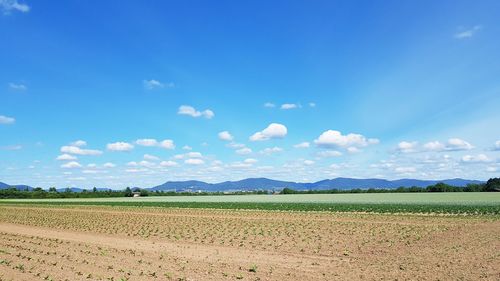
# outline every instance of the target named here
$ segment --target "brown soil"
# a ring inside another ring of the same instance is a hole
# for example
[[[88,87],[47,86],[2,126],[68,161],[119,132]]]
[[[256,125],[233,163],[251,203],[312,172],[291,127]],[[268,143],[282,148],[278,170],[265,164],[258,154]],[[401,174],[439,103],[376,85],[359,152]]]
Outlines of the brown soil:
[[[0,280],[302,280],[500,280],[500,221],[498,217],[456,216],[382,215],[375,214],[278,212],[219,210],[142,208],[92,207],[60,207],[0,206]]]

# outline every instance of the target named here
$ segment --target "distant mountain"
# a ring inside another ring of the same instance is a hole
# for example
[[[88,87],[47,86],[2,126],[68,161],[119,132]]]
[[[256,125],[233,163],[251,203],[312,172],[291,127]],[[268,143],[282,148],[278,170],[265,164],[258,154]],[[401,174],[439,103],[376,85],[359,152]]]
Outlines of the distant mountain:
[[[2,189],[6,189],[13,188],[13,187],[19,190],[30,190],[30,192],[33,188],[31,186],[25,185],[11,185],[1,182],[0,183],[0,190]]]
[[[396,180],[374,179],[365,179],[343,178],[328,179],[311,183],[303,183],[275,180],[264,178],[250,178],[237,181],[229,181],[213,184],[200,181],[170,181],[149,189],[153,191],[159,190],[164,191],[208,191],[212,192],[217,191],[237,191],[260,190],[280,190],[286,187],[298,190],[316,190],[339,189],[347,190],[359,188],[362,189],[374,188],[387,189],[394,189],[402,186],[407,187],[415,186],[420,187],[426,187],[441,182],[451,185],[458,186],[465,186],[470,183],[475,184],[483,183],[482,181],[461,179],[431,180],[403,179]]]

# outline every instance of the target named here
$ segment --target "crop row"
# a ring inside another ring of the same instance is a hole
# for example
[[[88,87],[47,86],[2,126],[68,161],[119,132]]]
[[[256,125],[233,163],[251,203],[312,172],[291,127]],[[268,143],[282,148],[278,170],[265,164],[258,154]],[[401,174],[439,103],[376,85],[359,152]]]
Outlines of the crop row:
[[[22,202],[24,201],[12,202],[0,201],[0,204],[28,204],[39,205],[62,206],[78,205],[81,206],[111,206],[134,207],[152,207],[177,208],[225,209],[248,210],[267,210],[290,211],[315,211],[338,212],[356,212],[379,213],[425,213],[448,214],[462,214],[483,215],[485,214],[496,215],[500,214],[500,204],[496,205],[461,205],[419,204],[387,204],[343,203],[271,203],[267,202],[263,203],[249,202],[144,202],[140,201],[116,202],[109,201],[93,202],[80,201],[70,202],[59,202],[55,201],[45,202],[41,201],[33,202]]]

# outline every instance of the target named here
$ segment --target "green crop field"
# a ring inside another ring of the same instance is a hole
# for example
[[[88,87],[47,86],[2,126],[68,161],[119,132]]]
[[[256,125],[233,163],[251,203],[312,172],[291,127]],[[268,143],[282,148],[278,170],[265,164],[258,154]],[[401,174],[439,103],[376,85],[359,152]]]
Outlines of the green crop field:
[[[185,196],[125,198],[100,198],[84,199],[80,198],[64,199],[8,199],[0,200],[0,204],[26,204],[67,206],[72,205],[100,205],[123,206],[187,208],[247,209],[305,211],[351,211],[392,213],[397,212],[422,213],[439,213],[500,214],[500,193],[461,193],[391,193],[369,194],[311,194],[289,195],[238,195],[216,196]]]

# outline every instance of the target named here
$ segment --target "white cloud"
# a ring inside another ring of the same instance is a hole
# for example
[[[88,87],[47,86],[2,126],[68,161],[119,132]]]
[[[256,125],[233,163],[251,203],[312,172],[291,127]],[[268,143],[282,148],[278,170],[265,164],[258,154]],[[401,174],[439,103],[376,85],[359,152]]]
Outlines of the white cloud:
[[[114,142],[116,143],[111,143],[107,144],[107,149],[111,151],[130,151],[135,147],[131,144],[126,142]]]
[[[112,163],[108,162],[102,165],[104,166],[102,167],[107,168],[112,168],[116,167],[116,165]]]
[[[457,32],[454,36],[457,39],[463,39],[470,38],[475,35],[478,31],[482,29],[482,26],[480,25],[476,25],[471,28]]]
[[[191,158],[201,158],[204,156],[199,152],[189,152],[185,154],[186,157]]]
[[[63,153],[73,154],[82,155],[101,155],[102,153],[102,151],[90,149],[83,149],[77,146],[73,146],[69,145],[71,146],[62,146],[60,150]]]
[[[14,124],[15,122],[15,118],[5,116],[1,115],[0,116],[0,124]]]
[[[137,162],[133,161],[128,162],[126,165],[129,166],[133,167],[138,166]]]
[[[397,147],[397,151],[404,153],[409,153],[416,152],[417,147],[418,143],[414,141],[413,142],[403,141],[399,143]]]
[[[249,164],[253,164],[258,162],[258,160],[253,158],[248,158],[246,159],[242,162]]]
[[[75,161],[72,161],[61,165],[61,168],[81,168],[82,166],[81,164]]]
[[[175,87],[175,84],[172,82],[166,83],[166,84],[154,79],[150,79],[152,80],[143,80],[143,84],[145,89],[150,90],[162,88],[171,88]]]
[[[477,155],[466,155],[461,158],[461,161],[465,163],[485,163],[493,161],[486,155],[484,154],[479,154]]]
[[[487,167],[486,171],[489,172],[497,172],[498,170],[498,168],[497,167],[489,166],[491,167]]]
[[[138,145],[142,146],[151,147],[159,147],[167,149],[175,149],[175,145],[173,140],[167,139],[160,142],[159,142],[155,139],[139,139],[134,142]]]
[[[435,141],[429,142],[424,145],[424,149],[428,151],[455,151],[470,150],[474,148],[475,147],[466,141],[458,138],[452,138],[448,140],[446,144],[444,144],[438,141]]]
[[[474,146],[473,146],[469,143],[468,142],[461,139],[456,138],[452,138],[448,140],[447,150],[469,150],[474,148]]]
[[[161,142],[159,146],[166,149],[175,149],[175,145],[173,141],[174,140],[166,139]]]
[[[146,160],[155,161],[156,161],[160,159],[156,156],[148,154],[144,154],[143,158]]]
[[[245,147],[237,150],[236,149],[236,153],[240,155],[247,155],[253,152],[252,151],[250,148]]]
[[[187,145],[186,145],[181,148],[184,150],[192,150],[192,147],[191,147]]]
[[[286,110],[298,108],[299,106],[296,104],[284,103],[286,104],[282,104],[281,107],[281,109]]]
[[[327,158],[336,157],[342,156],[342,153],[338,151],[334,150],[324,150],[326,151],[321,151],[317,153],[318,156],[323,158]]]
[[[278,147],[274,147],[270,148],[266,148],[260,151],[261,154],[270,155],[274,153],[282,152],[283,150],[282,148]]]
[[[294,145],[294,148],[308,148],[310,147],[310,143],[308,142],[304,142]]]
[[[414,173],[416,172],[416,168],[414,167],[397,167],[393,170],[397,173],[400,174],[409,174]]]
[[[157,146],[158,144],[157,140],[155,139],[139,139],[134,142],[138,145],[143,146]]]
[[[310,166],[315,164],[315,162],[311,160],[304,160],[304,162],[303,162],[306,166]]]
[[[75,141],[69,144],[72,146],[82,147],[87,145],[87,142],[82,140],[79,140]]]
[[[141,160],[138,164],[141,166],[150,168],[155,166],[156,164],[152,162],[144,160],[142,162]]]
[[[189,158],[191,159],[187,159],[184,161],[186,164],[193,165],[200,165],[204,164],[204,161],[201,159],[197,159]]]
[[[309,102],[308,106],[309,104],[309,107],[316,107],[316,103],[312,102]]]
[[[497,141],[496,141],[494,146],[493,149],[494,150],[500,150],[500,140],[499,140]]]
[[[227,143],[227,147],[229,147],[235,149],[241,148],[245,147],[245,144],[238,143],[232,142],[228,144]]]
[[[314,142],[314,143],[320,147],[345,147],[343,148],[350,147],[365,147],[371,144],[378,144],[380,140],[372,138],[368,139],[362,135],[356,134],[351,133],[347,135],[342,135],[342,133],[338,131],[332,130],[327,130],[320,135]]]
[[[223,132],[219,132],[218,135],[219,139],[225,141],[231,141],[233,140],[233,136],[227,131],[221,131]]]
[[[0,0],[0,7],[4,14],[10,14],[12,10],[13,11],[17,11],[25,13],[30,11],[30,7],[26,4],[22,3],[20,3],[16,0]]]
[[[268,102],[267,101],[264,105],[264,107],[270,108],[274,108],[275,106],[275,104]]]
[[[23,91],[27,90],[27,89],[26,85],[22,84],[9,83],[9,88],[16,91]]]
[[[160,166],[165,167],[173,167],[178,165],[178,163],[174,161],[170,161],[171,160],[167,161],[164,161],[160,162]]]
[[[142,168],[138,169],[132,168],[134,169],[126,169],[125,171],[129,173],[137,173],[144,172],[148,171],[148,169]]]
[[[201,111],[196,110],[194,107],[186,105],[181,105],[178,110],[178,114],[182,115],[186,115],[197,118],[198,117],[203,117],[207,119],[210,119],[214,117],[214,113],[212,110],[208,109],[205,110],[200,112]]]
[[[77,157],[74,156],[69,154],[63,154],[61,155],[60,155],[55,159],[61,161],[66,161],[77,160]]]
[[[276,123],[271,123],[268,127],[263,130],[252,135],[249,139],[252,141],[262,141],[271,139],[284,138],[287,134],[287,129],[284,125]]]

